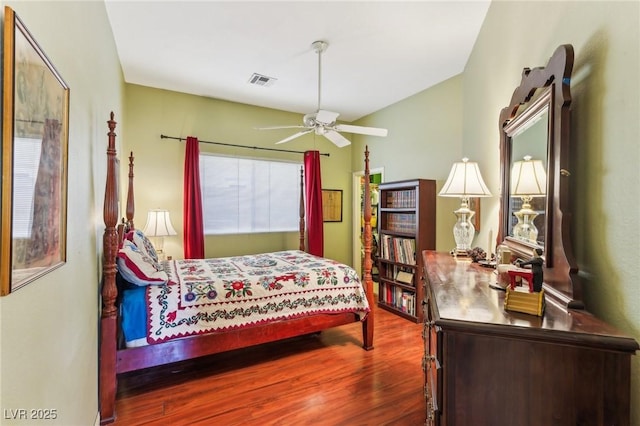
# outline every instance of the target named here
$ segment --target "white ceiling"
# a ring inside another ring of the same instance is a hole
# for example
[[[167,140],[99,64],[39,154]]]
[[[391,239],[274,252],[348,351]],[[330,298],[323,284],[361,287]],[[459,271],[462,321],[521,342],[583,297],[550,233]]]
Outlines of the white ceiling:
[[[105,0],[106,6],[126,82],[304,114],[316,111],[318,102],[318,57],[310,45],[318,39],[330,43],[322,58],[321,109],[340,112],[340,120],[353,121],[410,96],[462,72],[487,12],[491,0],[459,1],[291,1],[137,1]],[[269,87],[252,85],[248,82],[253,72],[278,79]]]

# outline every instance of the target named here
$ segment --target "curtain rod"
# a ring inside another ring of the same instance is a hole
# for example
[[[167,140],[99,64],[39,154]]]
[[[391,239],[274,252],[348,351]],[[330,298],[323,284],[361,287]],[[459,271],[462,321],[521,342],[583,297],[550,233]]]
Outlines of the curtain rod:
[[[258,150],[263,150],[283,152],[292,153],[304,154],[306,151],[284,150],[286,149],[269,148],[252,146],[246,146],[234,144],[217,142],[198,140],[199,143],[203,143],[234,147],[251,149]],[[171,139],[183,141],[186,141],[186,138],[167,136],[161,133],[161,139]],[[320,153],[320,155],[329,157],[331,155],[328,153]]]

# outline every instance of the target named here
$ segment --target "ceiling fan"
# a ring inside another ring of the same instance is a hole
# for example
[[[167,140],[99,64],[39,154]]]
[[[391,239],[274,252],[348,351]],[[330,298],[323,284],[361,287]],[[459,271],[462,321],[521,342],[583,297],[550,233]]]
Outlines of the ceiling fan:
[[[342,132],[385,137],[388,133],[387,129],[343,124],[337,124],[336,121],[339,113],[323,110],[320,109],[321,92],[321,61],[322,53],[327,50],[328,44],[326,41],[316,41],[312,43],[312,47],[318,55],[318,105],[317,112],[307,114],[303,116],[303,125],[263,127],[257,130],[266,130],[292,128],[297,128],[304,129],[275,143],[282,144],[309,133],[314,132],[318,135],[322,135],[339,147],[348,146],[351,142],[339,133]]]

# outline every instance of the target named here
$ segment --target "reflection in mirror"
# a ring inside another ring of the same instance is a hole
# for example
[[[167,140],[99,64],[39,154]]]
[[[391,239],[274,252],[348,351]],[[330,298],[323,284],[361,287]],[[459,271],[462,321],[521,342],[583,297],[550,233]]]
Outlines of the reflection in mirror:
[[[547,187],[546,176],[547,165],[548,115],[548,105],[544,105],[543,109],[525,123],[517,127],[511,137],[511,149],[512,157],[511,166],[509,215],[508,234],[512,236],[536,245],[544,250],[546,223],[546,199]]]
[[[541,198],[546,196],[546,172],[542,160],[535,160],[527,154],[522,161],[517,161],[513,165],[511,173],[512,185],[511,193],[513,201],[519,197],[521,201],[521,206],[519,210],[514,213],[517,218],[518,222],[513,228],[513,236],[543,247],[544,241],[538,240],[538,229],[534,222],[540,213],[544,213],[544,210],[533,210],[531,205],[533,198]]]

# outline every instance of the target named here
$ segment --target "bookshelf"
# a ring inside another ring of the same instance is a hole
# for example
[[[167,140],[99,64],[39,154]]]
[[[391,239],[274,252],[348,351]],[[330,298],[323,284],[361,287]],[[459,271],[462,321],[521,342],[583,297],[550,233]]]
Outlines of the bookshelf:
[[[378,306],[412,321],[419,322],[423,321],[423,311],[420,304],[423,299],[423,286],[422,280],[423,262],[421,254],[423,250],[435,250],[435,220],[436,186],[434,180],[416,179],[403,181],[380,183],[379,190],[378,231],[379,235],[378,261],[379,283]]]

